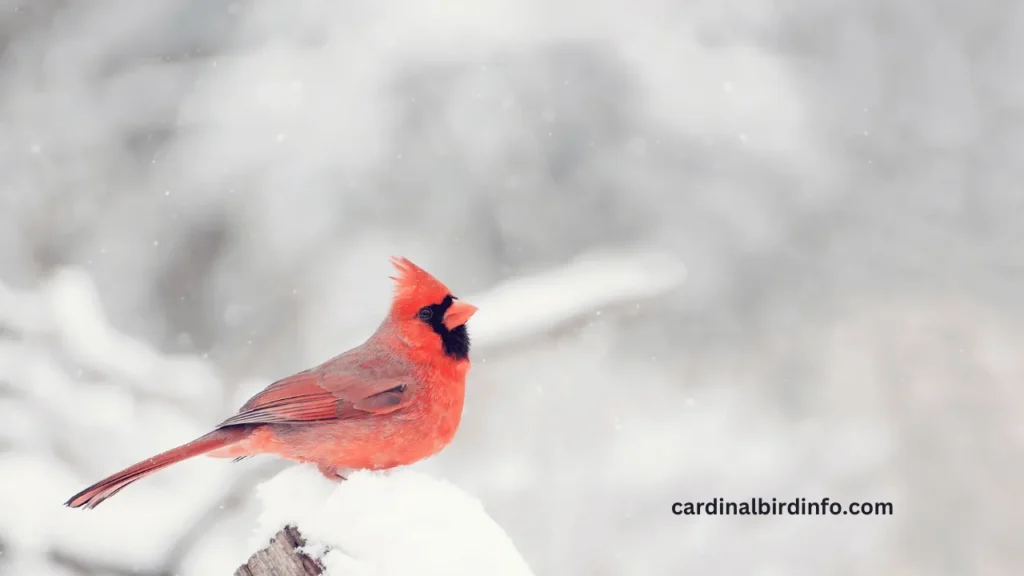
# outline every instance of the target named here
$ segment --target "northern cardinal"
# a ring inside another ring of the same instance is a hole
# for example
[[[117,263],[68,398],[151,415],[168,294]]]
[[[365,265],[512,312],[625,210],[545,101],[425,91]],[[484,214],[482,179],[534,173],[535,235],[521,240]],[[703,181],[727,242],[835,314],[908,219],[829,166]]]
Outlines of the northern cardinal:
[[[323,475],[341,481],[346,470],[361,469],[379,470],[410,464],[437,453],[450,443],[459,425],[463,408],[466,376],[470,368],[469,353],[470,342],[465,324],[478,308],[455,298],[444,284],[405,258],[393,258],[395,291],[389,313],[377,330],[362,344],[319,365],[273,383],[245,403],[239,412],[196,440],[144,460],[89,487],[66,501],[65,506],[93,508],[139,479],[185,459],[204,454],[212,457],[240,459],[259,454],[273,454],[293,461],[315,463]]]

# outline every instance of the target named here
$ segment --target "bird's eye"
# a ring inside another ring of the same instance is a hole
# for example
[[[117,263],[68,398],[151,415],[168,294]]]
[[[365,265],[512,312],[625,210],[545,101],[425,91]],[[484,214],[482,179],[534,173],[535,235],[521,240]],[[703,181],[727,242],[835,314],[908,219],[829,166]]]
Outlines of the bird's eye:
[[[428,321],[432,319],[433,313],[432,309],[428,307],[421,308],[418,313],[418,316],[421,320]]]

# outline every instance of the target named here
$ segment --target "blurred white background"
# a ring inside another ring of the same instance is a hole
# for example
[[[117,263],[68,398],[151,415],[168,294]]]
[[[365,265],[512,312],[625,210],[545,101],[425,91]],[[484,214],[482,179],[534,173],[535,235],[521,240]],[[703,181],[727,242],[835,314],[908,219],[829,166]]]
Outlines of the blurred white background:
[[[509,534],[538,575],[998,575],[1021,574],[1024,333],[1020,295],[1024,286],[1024,75],[1024,3],[887,0],[611,2],[530,1],[420,2],[217,0],[3,0],[0,4],[0,573],[16,575],[227,575],[244,560],[254,517],[253,487],[284,464],[272,460],[187,462],[137,483],[93,512],[63,509],[66,497],[110,472],[203,433],[263,385],[361,342],[382,318],[390,293],[388,255],[405,254],[482,307],[463,426],[449,450],[419,467],[476,495]],[[755,497],[894,501],[894,517],[675,517],[672,501]],[[580,260],[601,261],[589,276],[573,273]],[[642,254],[647,268],[630,272],[631,254]],[[534,276],[530,291],[507,283]]]

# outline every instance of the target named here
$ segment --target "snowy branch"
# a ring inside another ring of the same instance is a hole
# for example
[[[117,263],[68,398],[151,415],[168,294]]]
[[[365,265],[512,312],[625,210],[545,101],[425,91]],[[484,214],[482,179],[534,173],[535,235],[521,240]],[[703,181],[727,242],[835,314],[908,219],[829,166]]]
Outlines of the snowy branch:
[[[579,256],[564,266],[509,280],[492,287],[486,292],[466,297],[480,308],[472,326],[474,342],[487,352],[533,339],[608,309],[615,309],[627,304],[635,306],[680,288],[686,278],[686,268],[679,260],[665,253],[639,248],[629,250],[588,252]],[[531,302],[529,307],[520,306],[521,302]]]

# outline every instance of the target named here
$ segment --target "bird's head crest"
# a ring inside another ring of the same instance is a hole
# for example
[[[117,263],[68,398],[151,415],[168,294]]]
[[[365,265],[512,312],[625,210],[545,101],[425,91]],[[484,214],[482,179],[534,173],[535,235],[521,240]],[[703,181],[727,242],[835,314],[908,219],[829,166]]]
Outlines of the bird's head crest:
[[[395,283],[394,301],[396,306],[409,307],[414,313],[420,306],[440,302],[451,292],[446,286],[430,274],[406,258],[397,256],[390,259],[396,271],[395,275],[390,277]]]

